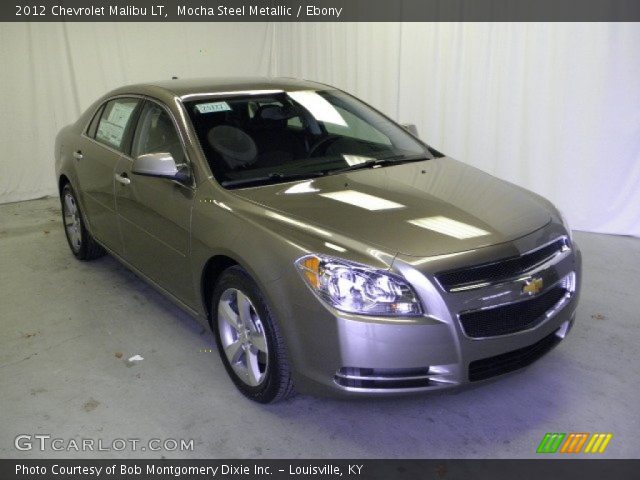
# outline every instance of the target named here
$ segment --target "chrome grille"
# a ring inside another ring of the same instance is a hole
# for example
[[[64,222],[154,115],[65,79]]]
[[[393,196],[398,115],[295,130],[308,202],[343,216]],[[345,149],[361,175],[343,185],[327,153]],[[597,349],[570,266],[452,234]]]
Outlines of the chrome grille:
[[[567,305],[575,290],[575,276],[572,253],[567,238],[562,236],[539,247],[528,251],[519,257],[509,259],[503,262],[495,261],[462,270],[450,270],[448,275],[453,272],[456,276],[445,277],[441,274],[435,276],[450,289],[446,295],[448,304],[455,308],[451,312],[459,322],[463,335],[474,340],[513,334],[533,329],[541,325]]]
[[[566,237],[561,237],[550,243],[520,256],[505,258],[497,261],[460,269],[452,270],[436,274],[437,280],[444,289],[451,292],[476,288],[506,281],[519,276],[550,260],[569,248]]]
[[[461,325],[466,335],[473,338],[489,337],[510,334],[536,327],[547,318],[547,313],[553,310],[565,299],[569,292],[561,285],[557,285],[540,295],[516,303],[512,303],[487,309],[461,313],[459,317]]]

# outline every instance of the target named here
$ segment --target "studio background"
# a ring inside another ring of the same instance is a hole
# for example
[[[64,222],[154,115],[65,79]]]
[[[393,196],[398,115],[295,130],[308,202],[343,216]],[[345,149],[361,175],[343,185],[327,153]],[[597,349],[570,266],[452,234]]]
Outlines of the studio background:
[[[105,92],[123,84],[179,77],[270,75],[299,77],[328,83],[353,93],[402,123],[416,123],[422,139],[446,154],[547,197],[564,211],[575,230],[640,236],[640,29],[637,24],[443,23],[202,23],[198,24],[72,23],[0,23],[0,143],[1,147],[0,204],[57,194],[52,152],[55,134]]]

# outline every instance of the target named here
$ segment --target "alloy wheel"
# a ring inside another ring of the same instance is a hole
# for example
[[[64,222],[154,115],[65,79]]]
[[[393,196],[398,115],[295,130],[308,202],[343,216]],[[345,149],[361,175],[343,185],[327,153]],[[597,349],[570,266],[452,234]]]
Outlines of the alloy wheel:
[[[222,293],[218,305],[218,325],[221,343],[230,365],[240,380],[253,388],[259,385],[266,379],[268,366],[268,349],[266,336],[260,316],[248,296],[238,289],[230,288]]]

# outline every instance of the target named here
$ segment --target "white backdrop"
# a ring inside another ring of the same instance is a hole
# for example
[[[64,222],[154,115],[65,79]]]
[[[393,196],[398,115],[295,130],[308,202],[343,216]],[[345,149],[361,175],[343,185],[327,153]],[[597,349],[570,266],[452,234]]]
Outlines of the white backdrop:
[[[274,73],[302,77],[330,83],[358,95],[402,123],[416,123],[422,139],[448,155],[544,195],[565,211],[574,229],[640,236],[640,24],[550,24],[500,23],[478,24],[371,23],[345,24],[281,24],[276,30]]]
[[[54,177],[53,148],[55,136],[61,127],[76,120],[79,114],[101,95],[124,84],[170,78],[175,75],[182,77],[268,75],[274,25],[263,23],[185,23],[181,24],[143,23],[79,23],[0,23],[0,203],[29,199],[56,193],[56,183]]]
[[[0,140],[1,148],[0,203],[55,193],[51,149],[55,133],[102,93],[121,84],[177,76],[272,75],[295,76],[329,83],[356,94],[402,123],[416,123],[422,138],[438,149],[458,159],[544,195],[565,211],[574,229],[640,236],[640,24],[509,24],[337,23],[299,24],[72,24],[0,24]]]

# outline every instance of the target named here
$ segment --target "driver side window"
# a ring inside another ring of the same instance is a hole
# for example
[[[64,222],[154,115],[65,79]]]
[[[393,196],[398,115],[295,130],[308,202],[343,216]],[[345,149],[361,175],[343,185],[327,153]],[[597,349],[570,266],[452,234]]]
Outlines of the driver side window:
[[[177,165],[184,164],[186,160],[180,139],[170,116],[164,108],[154,102],[149,101],[145,104],[139,120],[132,146],[132,157],[136,157],[144,154],[157,153],[170,153],[173,157]]]

